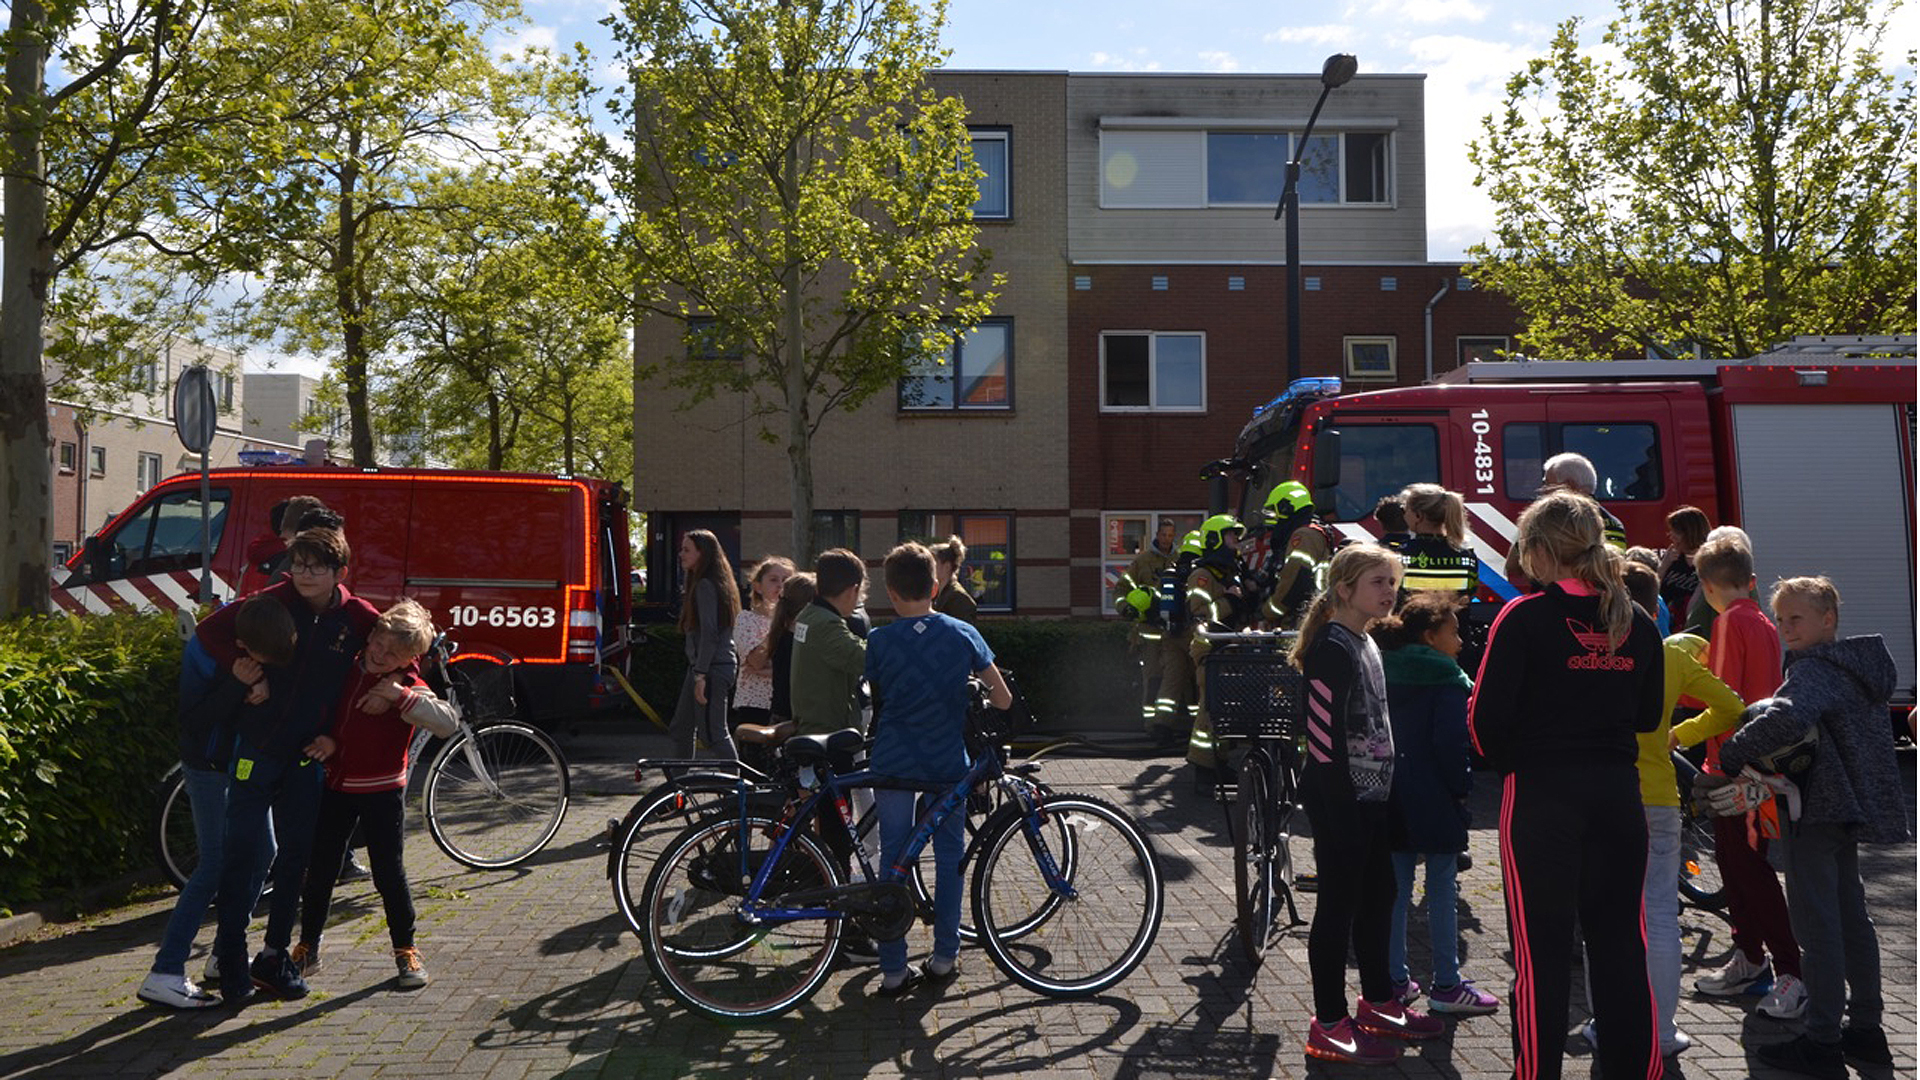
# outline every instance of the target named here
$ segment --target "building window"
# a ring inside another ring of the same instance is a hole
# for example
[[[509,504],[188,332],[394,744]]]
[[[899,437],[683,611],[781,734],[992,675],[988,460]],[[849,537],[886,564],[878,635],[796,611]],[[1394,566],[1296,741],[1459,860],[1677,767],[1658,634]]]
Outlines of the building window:
[[[1458,362],[1462,365],[1471,362],[1496,361],[1502,359],[1501,354],[1510,348],[1509,338],[1505,336],[1462,336],[1457,339]]]
[[[235,409],[236,380],[232,373],[224,371],[212,373],[212,383],[219,413],[232,413]]]
[[[63,541],[57,541],[52,544],[52,558],[55,566],[62,566],[71,558],[73,551],[73,546],[71,542]]]
[[[132,373],[133,386],[136,391],[149,394],[156,392],[159,386],[159,366],[157,361],[135,362]]]
[[[898,514],[898,542],[912,541],[932,545],[943,542],[950,536],[958,535],[967,547],[966,561],[961,570],[961,585],[976,601],[982,611],[1011,612],[1014,608],[1014,574],[1011,514],[955,513],[908,510]]]
[[[105,475],[107,470],[107,455],[105,446],[96,445],[89,446],[90,475],[97,477]]]
[[[1101,207],[1106,208],[1233,206],[1275,207],[1284,189],[1287,163],[1297,147],[1298,134],[1286,131],[1173,129],[1118,126],[1101,130]],[[1392,202],[1390,133],[1354,131],[1317,134],[1298,148],[1301,166],[1298,190],[1302,205],[1384,205]]]
[[[59,444],[58,453],[58,462],[60,471],[64,473],[73,473],[77,466],[77,447],[74,442],[64,441]]]
[[[1130,511],[1102,514],[1102,593],[1104,614],[1115,615],[1112,604],[1107,602],[1111,598],[1120,578],[1134,558],[1157,533],[1163,522],[1172,524],[1174,550],[1188,532],[1196,530],[1205,516],[1199,511],[1171,512]],[[1157,589],[1157,583],[1148,587]]]
[[[978,178],[979,196],[973,206],[972,215],[975,219],[1003,220],[1011,218],[1010,183],[1010,131],[1003,129],[972,129],[970,133],[973,160],[985,173]]]
[[[815,549],[806,560],[810,565],[821,552],[834,548],[844,548],[855,552],[859,552],[859,512],[855,510],[815,510],[812,517]]]
[[[143,493],[149,490],[160,482],[163,465],[161,455],[152,453],[140,452],[137,461],[137,492]]]
[[[1392,381],[1396,376],[1396,338],[1391,336],[1376,337],[1347,337],[1343,339],[1346,376],[1357,381]]]
[[[1205,410],[1205,335],[1188,332],[1108,332],[1101,335],[1102,411],[1176,411],[1197,412]]]
[[[1012,320],[990,319],[954,338],[943,353],[917,358],[899,384],[899,408],[910,411],[1005,409],[1011,408]]]
[[[695,316],[687,319],[685,340],[688,360],[740,360],[743,356],[743,351],[739,342],[732,339],[718,319],[707,316]]]

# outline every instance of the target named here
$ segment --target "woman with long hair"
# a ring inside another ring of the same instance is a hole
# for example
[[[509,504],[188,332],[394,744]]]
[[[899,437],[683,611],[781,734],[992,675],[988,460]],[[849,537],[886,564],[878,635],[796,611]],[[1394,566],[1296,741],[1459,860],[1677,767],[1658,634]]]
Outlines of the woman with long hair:
[[[793,561],[780,556],[769,555],[762,558],[748,573],[749,597],[734,625],[734,643],[741,662],[733,709],[733,722],[736,727],[742,724],[764,725],[768,723],[772,693],[772,664],[768,638],[772,619],[786,582],[795,572]]]
[[[1352,544],[1336,553],[1328,566],[1326,589],[1309,605],[1290,656],[1306,682],[1306,738],[1300,786],[1301,801],[1311,824],[1318,885],[1308,947],[1314,1015],[1305,1040],[1305,1053],[1316,1058],[1364,1064],[1388,1063],[1398,1057],[1397,1039],[1426,1039],[1444,1033],[1444,1023],[1408,1008],[1395,996],[1388,963],[1390,921],[1396,890],[1391,854],[1394,748],[1380,651],[1366,633],[1369,624],[1393,611],[1402,569],[1398,554],[1374,544]],[[1350,945],[1359,970],[1362,993],[1350,1016],[1345,964]]]
[[[732,628],[740,611],[740,599],[731,564],[713,532],[697,529],[683,535],[677,556],[686,578],[679,624],[685,638],[685,652],[689,667],[671,726],[679,756],[692,757],[698,739],[715,755],[737,759],[728,716],[737,670]]]
[[[1478,560],[1466,547],[1466,526],[1464,500],[1458,494],[1431,483],[1416,483],[1402,490],[1400,498],[1412,536],[1398,547],[1406,568],[1403,587],[1407,594],[1428,591],[1448,592],[1470,600],[1478,589]]]
[[[1637,733],[1656,731],[1663,714],[1664,665],[1661,641],[1651,619],[1636,607],[1623,584],[1619,554],[1606,545],[1597,503],[1563,491],[1539,499],[1522,514],[1515,543],[1526,574],[1544,588],[1507,604],[1492,626],[1468,713],[1475,748],[1504,776],[1499,832],[1504,894],[1515,969],[1511,1000],[1517,1080],[1558,1080],[1565,1048],[1573,934],[1576,917],[1587,943],[1597,1028],[1605,1033],[1595,1051],[1603,1076],[1651,1078],[1662,1075],[1646,961],[1642,888],[1648,848],[1637,767]]]

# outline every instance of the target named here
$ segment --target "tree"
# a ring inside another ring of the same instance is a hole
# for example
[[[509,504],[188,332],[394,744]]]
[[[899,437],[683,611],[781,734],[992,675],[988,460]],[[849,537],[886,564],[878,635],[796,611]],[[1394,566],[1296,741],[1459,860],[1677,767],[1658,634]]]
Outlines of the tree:
[[[640,377],[663,381],[687,406],[721,393],[742,394],[762,438],[784,447],[791,473],[794,552],[812,551],[812,440],[825,418],[893,385],[919,355],[935,356],[952,334],[986,315],[997,278],[988,280],[969,210],[978,193],[962,103],[933,95],[923,76],[941,57],[936,44],[945,4],[918,5],[911,0],[625,0],[608,21],[630,85],[611,104],[618,128],[632,133],[632,151],[603,138],[597,153],[624,219],[618,223],[622,252],[631,262],[636,315],[701,325],[706,351],[743,357],[739,362],[636,356]]]
[[[1494,238],[1472,249],[1474,281],[1509,295],[1524,314],[1520,346],[1537,355],[1587,357],[1703,350],[1719,357],[1747,357],[1798,333],[1914,333],[1915,200],[1913,52],[1899,69],[1884,49],[1892,6],[1877,10],[1865,0],[1626,0],[1602,39],[1618,60],[1582,51],[1577,18],[1561,25],[1549,51],[1510,80],[1503,110],[1487,117],[1469,153],[1498,210]]]

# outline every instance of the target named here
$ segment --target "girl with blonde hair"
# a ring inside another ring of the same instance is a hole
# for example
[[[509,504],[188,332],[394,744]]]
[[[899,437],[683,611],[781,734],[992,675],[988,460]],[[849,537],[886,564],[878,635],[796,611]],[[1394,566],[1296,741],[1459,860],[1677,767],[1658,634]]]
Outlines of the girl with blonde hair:
[[[1398,547],[1406,568],[1403,586],[1407,594],[1428,591],[1446,592],[1470,599],[1478,590],[1478,559],[1466,547],[1466,523],[1463,497],[1432,483],[1416,483],[1405,488],[1400,496],[1412,537]]]
[[[1305,676],[1305,746],[1300,785],[1301,801],[1312,825],[1318,894],[1308,945],[1314,1012],[1304,1045],[1309,1057],[1363,1064],[1386,1063],[1398,1057],[1397,1039],[1428,1039],[1446,1030],[1441,1021],[1410,1009],[1396,998],[1389,968],[1390,920],[1397,892],[1391,856],[1392,810],[1388,800],[1393,778],[1394,752],[1381,654],[1366,632],[1368,624],[1393,612],[1402,565],[1396,553],[1374,544],[1352,544],[1338,551],[1329,563],[1327,588],[1309,606],[1290,658]],[[1346,992],[1346,960],[1350,944],[1359,969],[1362,993],[1350,1016]]]
[[[1657,731],[1663,715],[1664,667],[1662,643],[1650,618],[1633,604],[1623,583],[1618,553],[1606,545],[1598,505],[1584,496],[1562,492],[1543,497],[1522,514],[1515,544],[1524,571],[1544,588],[1507,604],[1493,624],[1468,710],[1475,748],[1504,776],[1500,823],[1500,861],[1515,971],[1511,1003],[1517,1079],[1554,1080],[1561,1075],[1569,1000],[1571,948],[1576,917],[1587,941],[1596,1029],[1604,1032],[1595,1052],[1602,1073],[1610,1077],[1661,1075],[1646,959],[1642,888],[1649,845],[1637,769],[1637,733]]]

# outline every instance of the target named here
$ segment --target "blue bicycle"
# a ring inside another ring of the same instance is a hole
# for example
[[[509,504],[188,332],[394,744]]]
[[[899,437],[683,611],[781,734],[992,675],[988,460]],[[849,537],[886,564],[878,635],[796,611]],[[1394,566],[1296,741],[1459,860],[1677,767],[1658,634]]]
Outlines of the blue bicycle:
[[[742,780],[729,812],[693,824],[667,845],[648,878],[639,910],[644,953],[670,994],[689,1008],[726,1021],[776,1016],[806,1001],[828,978],[849,923],[878,941],[902,937],[919,913],[914,891],[896,871],[849,883],[841,862],[850,845],[810,831],[815,820],[847,821],[850,792],[884,787],[924,791],[923,811],[899,864],[916,860],[948,815],[965,812],[975,792],[992,792],[1004,803],[977,831],[970,846],[972,914],[980,943],[1009,978],[1045,996],[1081,997],[1107,990],[1130,974],[1150,949],[1163,915],[1163,882],[1152,842],[1127,814],[1101,799],[1047,790],[1026,776],[1033,766],[1009,772],[1001,734],[976,731],[974,766],[953,786],[904,783],[852,768],[851,754],[864,740],[850,729],[823,736],[797,736],[783,745],[774,779],[787,793],[784,811],[770,815],[754,796],[767,790]]]

